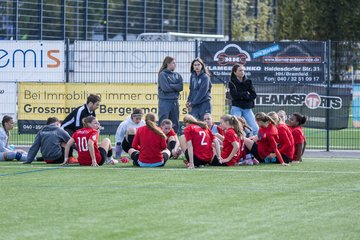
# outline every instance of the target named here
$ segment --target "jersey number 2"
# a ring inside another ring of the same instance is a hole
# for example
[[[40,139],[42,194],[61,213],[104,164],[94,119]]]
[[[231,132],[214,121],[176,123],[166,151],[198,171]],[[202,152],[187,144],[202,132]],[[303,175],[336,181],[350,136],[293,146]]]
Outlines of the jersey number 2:
[[[200,131],[199,133],[202,138],[201,143],[201,145],[207,145],[207,141],[206,143],[205,140],[206,135],[205,131]]]
[[[84,151],[88,151],[88,146],[86,137],[82,137],[80,138],[81,137],[77,138],[78,142],[78,145],[77,143],[79,150],[79,151],[86,152]]]

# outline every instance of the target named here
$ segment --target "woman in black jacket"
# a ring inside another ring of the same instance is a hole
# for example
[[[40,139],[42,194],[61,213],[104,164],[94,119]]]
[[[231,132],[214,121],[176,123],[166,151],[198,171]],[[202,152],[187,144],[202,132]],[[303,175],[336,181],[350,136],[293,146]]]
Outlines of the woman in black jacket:
[[[232,98],[231,114],[239,117],[243,117],[246,121],[248,125],[252,128],[253,135],[257,135],[257,134],[259,128],[255,120],[255,117],[252,108],[254,108],[255,104],[254,102],[257,96],[251,80],[246,78],[245,73],[245,69],[244,65],[239,64],[235,64],[232,69],[231,76],[229,83],[230,94]]]

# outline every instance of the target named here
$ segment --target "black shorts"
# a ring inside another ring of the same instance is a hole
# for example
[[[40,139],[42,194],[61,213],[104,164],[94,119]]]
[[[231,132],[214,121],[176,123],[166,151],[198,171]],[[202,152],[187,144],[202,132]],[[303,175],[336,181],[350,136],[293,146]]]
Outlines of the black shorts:
[[[254,143],[251,149],[250,148],[250,153],[260,162],[264,162],[264,159],[261,158],[258,153],[258,146],[256,142],[254,142]]]
[[[65,148],[61,147],[61,156],[56,159],[46,159],[42,157],[38,159],[43,159],[43,161],[44,161],[49,164],[60,164],[64,162],[64,149]],[[36,160],[38,161],[40,160]]]
[[[193,157],[194,162],[194,166],[199,167],[201,165],[206,165],[210,163],[209,161],[205,161],[200,159],[194,154]],[[188,150],[185,151],[185,156],[188,161],[190,161],[189,158]]]
[[[132,143],[129,143],[126,139],[125,137],[122,142],[122,148],[127,154],[129,150],[131,147],[132,149]]]
[[[99,165],[103,165],[105,162],[107,158],[107,153],[105,149],[101,147],[98,148],[101,156],[101,161],[97,164]]]
[[[212,166],[229,166],[225,163],[220,163],[218,157],[215,155],[213,159],[210,164]]]
[[[290,163],[292,161],[291,158],[290,158],[286,155],[285,154],[281,154],[282,157],[285,163]]]

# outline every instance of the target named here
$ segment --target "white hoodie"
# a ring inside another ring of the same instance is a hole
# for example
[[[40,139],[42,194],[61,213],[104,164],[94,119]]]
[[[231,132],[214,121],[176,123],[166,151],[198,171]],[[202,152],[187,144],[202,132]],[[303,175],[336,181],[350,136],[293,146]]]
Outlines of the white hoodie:
[[[128,129],[131,128],[136,128],[136,129],[142,126],[145,126],[145,122],[143,119],[138,123],[140,124],[135,124],[132,120],[130,114],[124,121],[120,123],[119,127],[118,127],[115,135],[115,139],[116,143],[121,142],[122,142],[125,136]]]

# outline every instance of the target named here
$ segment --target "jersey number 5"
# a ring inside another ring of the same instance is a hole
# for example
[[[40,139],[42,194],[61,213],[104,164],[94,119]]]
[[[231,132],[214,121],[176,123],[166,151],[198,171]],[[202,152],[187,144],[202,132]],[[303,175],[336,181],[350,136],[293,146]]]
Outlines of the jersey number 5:
[[[88,151],[88,146],[86,137],[79,137],[77,138],[78,142],[79,143],[77,143],[79,151],[83,152]]]

